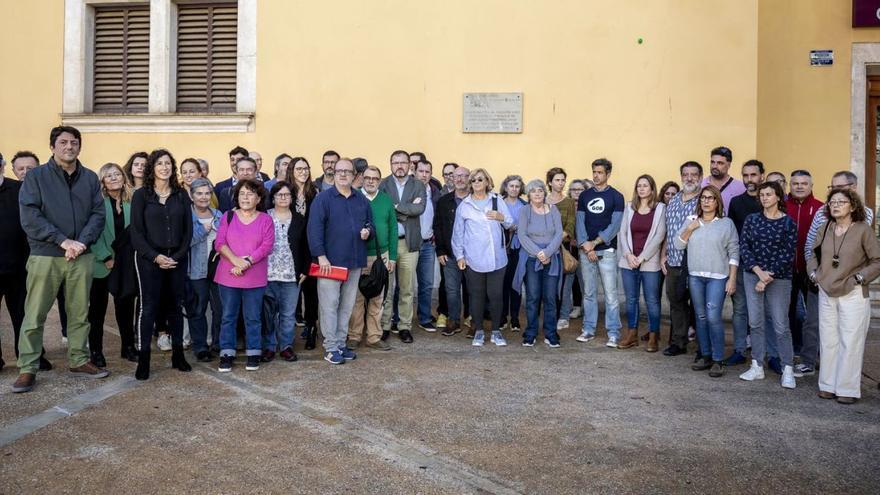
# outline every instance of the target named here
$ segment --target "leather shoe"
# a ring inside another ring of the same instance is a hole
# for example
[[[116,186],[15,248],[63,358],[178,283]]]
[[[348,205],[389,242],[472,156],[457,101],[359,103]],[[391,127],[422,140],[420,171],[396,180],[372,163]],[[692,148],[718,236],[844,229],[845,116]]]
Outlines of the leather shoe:
[[[23,393],[31,391],[34,387],[36,374],[32,373],[21,373],[13,385],[12,388],[13,393]]]
[[[663,351],[663,355],[668,356],[676,356],[686,354],[687,351],[676,344],[672,344]]]
[[[100,369],[90,362],[87,362],[82,365],[77,367],[69,368],[70,372],[77,375],[95,379],[100,378],[104,378],[109,376],[110,372],[104,369]]]
[[[53,369],[53,365],[43,356],[42,355],[39,359],[39,370],[42,371],[48,371]]]
[[[817,395],[821,398],[824,399],[835,399],[836,397],[834,393],[830,392],[823,391],[819,391]]]
[[[390,331],[386,330],[385,329],[382,333],[381,339],[382,341],[386,341],[388,338],[390,334]]]
[[[99,368],[105,368],[107,365],[106,360],[102,353],[103,352],[91,352],[90,358],[90,362]]]
[[[839,404],[851,405],[856,403],[858,399],[853,397],[846,397],[838,396],[836,400]]]
[[[138,353],[134,347],[128,347],[121,350],[121,358],[131,362],[137,362],[138,358]]]
[[[646,352],[654,353],[658,351],[659,349],[658,337],[658,333],[654,332],[649,332],[648,337],[648,343],[646,348]]]
[[[212,357],[210,352],[208,351],[201,351],[197,353],[196,354],[196,360],[199,362],[210,362],[212,361]]]
[[[408,330],[400,330],[398,334],[400,339],[403,343],[411,343],[413,342],[413,338],[411,332]]]

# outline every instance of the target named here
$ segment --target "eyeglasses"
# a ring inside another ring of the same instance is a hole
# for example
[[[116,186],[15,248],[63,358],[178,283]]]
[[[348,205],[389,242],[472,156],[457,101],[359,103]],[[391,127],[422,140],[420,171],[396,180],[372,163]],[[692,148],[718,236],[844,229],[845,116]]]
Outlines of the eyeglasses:
[[[842,206],[850,204],[850,200],[830,200],[832,201],[828,201],[828,204],[833,207],[838,206]]]
[[[471,183],[480,183],[484,182],[485,179],[482,177],[477,177],[470,180]]]
[[[701,201],[712,202],[716,201],[716,198],[713,196],[701,196],[700,199]]]
[[[338,175],[353,175],[354,171],[350,169],[336,169],[335,172]]]
[[[291,193],[277,193],[275,196],[276,199],[288,199],[291,197]]]

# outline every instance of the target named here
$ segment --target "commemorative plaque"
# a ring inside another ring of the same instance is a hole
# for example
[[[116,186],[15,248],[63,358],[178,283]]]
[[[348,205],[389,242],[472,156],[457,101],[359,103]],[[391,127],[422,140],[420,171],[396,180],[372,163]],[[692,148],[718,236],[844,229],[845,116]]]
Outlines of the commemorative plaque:
[[[465,93],[463,99],[463,118],[462,129],[464,133],[521,133],[523,128],[522,111],[522,103],[523,97],[522,93]]]

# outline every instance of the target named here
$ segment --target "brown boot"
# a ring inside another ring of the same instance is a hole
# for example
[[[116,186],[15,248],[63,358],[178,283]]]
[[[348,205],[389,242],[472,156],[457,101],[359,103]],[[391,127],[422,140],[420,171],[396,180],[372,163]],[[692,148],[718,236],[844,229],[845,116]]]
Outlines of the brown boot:
[[[648,336],[648,343],[646,348],[646,352],[652,352],[650,353],[657,352],[659,349],[658,338],[658,334],[654,332],[650,332]]]
[[[633,329],[626,329],[624,338],[618,343],[618,349],[625,349],[634,347],[638,346],[638,337],[637,330]]]
[[[35,373],[21,373],[13,385],[12,388],[13,393],[24,393],[29,392],[33,389],[35,382]]]

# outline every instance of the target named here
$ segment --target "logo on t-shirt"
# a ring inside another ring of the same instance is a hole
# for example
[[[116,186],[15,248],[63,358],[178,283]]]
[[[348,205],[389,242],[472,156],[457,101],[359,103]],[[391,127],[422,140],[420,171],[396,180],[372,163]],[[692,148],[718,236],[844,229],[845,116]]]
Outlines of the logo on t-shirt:
[[[587,205],[587,210],[592,213],[597,214],[602,214],[605,210],[605,202],[603,198],[599,197],[600,198],[595,198],[589,201]]]

